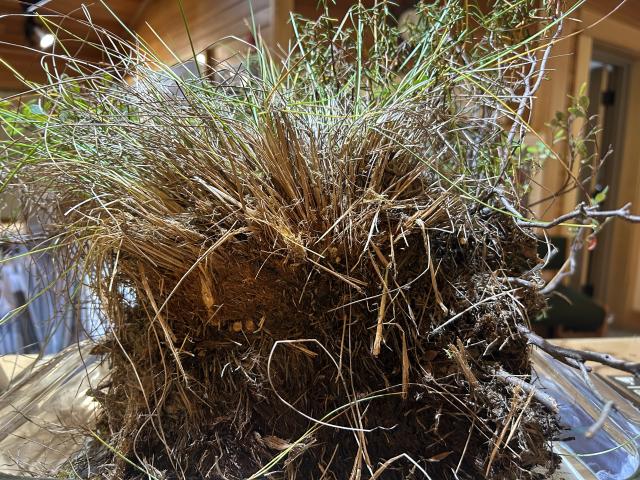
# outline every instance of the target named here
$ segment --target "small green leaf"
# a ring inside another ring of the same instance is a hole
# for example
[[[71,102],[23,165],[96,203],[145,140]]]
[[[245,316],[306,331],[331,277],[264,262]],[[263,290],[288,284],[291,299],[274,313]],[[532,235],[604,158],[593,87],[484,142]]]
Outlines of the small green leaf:
[[[573,107],[569,107],[568,110],[572,115],[576,117],[581,118],[585,117],[585,115],[583,111],[580,108],[571,106]]]
[[[608,192],[609,186],[606,186],[602,191],[597,193],[593,199],[593,204],[598,205],[605,201]]]
[[[559,139],[564,139],[566,138],[564,130],[560,129],[561,130],[557,130],[554,134],[554,139],[558,140]]]
[[[589,97],[585,96],[581,96],[580,98],[579,96],[578,102],[579,106],[585,111],[587,111],[589,107],[590,102]]]
[[[575,147],[576,152],[580,157],[585,158],[588,156],[588,151],[585,142],[581,140],[580,140],[576,142]]]

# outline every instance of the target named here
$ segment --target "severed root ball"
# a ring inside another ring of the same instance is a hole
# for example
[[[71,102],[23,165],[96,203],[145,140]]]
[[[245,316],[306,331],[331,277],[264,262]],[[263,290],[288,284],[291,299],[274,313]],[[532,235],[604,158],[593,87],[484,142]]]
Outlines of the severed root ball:
[[[557,462],[547,442],[559,432],[553,405],[543,403],[527,383],[531,370],[526,340],[517,330],[527,315],[536,315],[545,304],[536,290],[512,286],[505,278],[523,276],[537,265],[535,238],[516,229],[511,219],[480,211],[471,213],[450,198],[440,208],[441,220],[407,222],[416,212],[370,212],[380,218],[377,234],[351,238],[353,245],[328,246],[324,258],[297,259],[268,251],[257,233],[229,235],[223,247],[209,253],[191,273],[157,272],[137,259],[136,275],[118,277],[141,284],[139,298],[163,298],[176,291],[154,321],[152,301],[123,309],[110,346],[114,382],[104,401],[105,428],[119,432],[120,448],[152,454],[155,469],[172,471],[172,462],[186,465],[190,473],[211,478],[248,478],[255,473],[283,470],[320,478],[329,471],[336,478],[348,478],[354,468],[381,470],[389,478],[506,478],[537,478],[530,470],[541,465],[553,470]],[[148,401],[157,412],[157,420],[145,417]],[[128,272],[129,258],[121,257],[121,272]],[[208,295],[215,299],[215,308],[205,306]],[[464,228],[447,230],[452,223]],[[205,284],[210,294],[201,295]],[[425,206],[438,202],[425,199]]]
[[[101,348],[112,365],[111,382],[98,393],[103,411],[98,435],[108,444],[110,460],[90,469],[110,478],[305,479],[542,479],[558,462],[549,444],[559,431],[554,404],[529,386],[531,367],[526,335],[518,329],[543,311],[544,301],[537,288],[536,236],[520,227],[496,197],[497,190],[516,202],[525,196],[535,162],[519,146],[527,127],[518,111],[524,111],[541,72],[537,52],[549,48],[562,16],[533,1],[499,2],[487,13],[475,2],[449,1],[419,5],[411,31],[399,27],[389,3],[355,7],[340,21],[327,12],[315,21],[296,20],[296,37],[286,58],[276,59],[260,41],[240,69],[224,64],[183,79],[143,47],[101,31],[112,65],[39,88],[38,108],[7,115],[12,126],[7,166],[20,187],[45,201],[50,216],[45,228],[79,266],[95,294],[109,332]]]

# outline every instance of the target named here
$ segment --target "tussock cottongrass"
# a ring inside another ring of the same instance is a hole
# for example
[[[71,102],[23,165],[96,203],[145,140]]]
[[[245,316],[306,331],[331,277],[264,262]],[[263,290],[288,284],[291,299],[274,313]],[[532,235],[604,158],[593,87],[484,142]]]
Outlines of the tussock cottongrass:
[[[105,410],[99,433],[118,454],[101,472],[117,477],[139,477],[141,470],[169,478],[350,478],[536,478],[533,467],[556,467],[548,442],[557,431],[555,412],[529,392],[500,381],[499,371],[528,378],[531,369],[526,344],[515,327],[539,312],[545,303],[535,289],[512,279],[537,279],[536,237],[518,226],[496,199],[496,190],[517,202],[525,193],[533,162],[521,146],[531,102],[563,18],[556,4],[540,9],[535,1],[496,2],[485,11],[473,1],[447,1],[418,6],[418,23],[400,32],[392,14],[393,3],[380,1],[372,8],[355,5],[344,18],[294,19],[295,40],[283,59],[257,41],[239,69],[222,62],[192,75],[178,75],[142,43],[120,39],[94,25],[106,63],[90,66],[62,55],[75,76],[51,76],[49,84],[33,86],[37,98],[24,109],[4,108],[3,185],[17,184],[46,202],[49,230],[87,272],[110,329],[102,348],[111,363],[111,382],[96,393]]]

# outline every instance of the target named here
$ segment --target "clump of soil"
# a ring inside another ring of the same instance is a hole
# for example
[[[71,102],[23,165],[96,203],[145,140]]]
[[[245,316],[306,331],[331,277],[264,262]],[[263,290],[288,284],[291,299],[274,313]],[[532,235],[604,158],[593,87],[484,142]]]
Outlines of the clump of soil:
[[[422,469],[437,478],[514,478],[514,468],[519,468],[518,478],[533,478],[530,469],[541,464],[552,468],[557,463],[547,444],[558,428],[553,414],[522,390],[496,380],[495,371],[501,369],[526,380],[532,372],[526,342],[516,331],[516,325],[537,314],[545,304],[537,291],[510,286],[498,277],[522,277],[537,265],[536,238],[515,228],[511,219],[481,211],[472,212],[450,204],[450,217],[409,227],[406,213],[389,212],[379,223],[391,227],[371,237],[350,238],[350,244],[330,244],[323,250],[334,274],[320,272],[312,264],[272,253],[257,235],[240,234],[227,242],[225,248],[183,278],[183,272],[159,271],[135,258],[120,257],[122,279],[128,279],[127,268],[133,268],[150,298],[163,298],[175,290],[153,329],[148,322],[153,305],[136,305],[123,309],[115,326],[110,356],[114,381],[104,400],[105,427],[116,434],[118,448],[152,464],[159,471],[184,473],[188,478],[244,479],[251,477],[280,453],[285,453],[273,469],[286,478],[349,478],[355,469],[377,469],[389,460],[405,454],[386,468],[383,478],[424,478]],[[173,356],[161,331],[169,330],[178,358]],[[365,242],[375,245],[369,258],[361,258]],[[136,470],[122,462],[123,474],[136,476]],[[454,318],[452,323],[434,333],[435,328]],[[211,297],[216,308],[206,308]]]

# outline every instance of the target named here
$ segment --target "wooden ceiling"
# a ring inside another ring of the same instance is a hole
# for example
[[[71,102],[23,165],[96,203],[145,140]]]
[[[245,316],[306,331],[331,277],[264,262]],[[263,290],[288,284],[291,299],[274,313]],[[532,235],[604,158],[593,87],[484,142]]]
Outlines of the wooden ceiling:
[[[99,51],[84,44],[80,39],[94,39],[98,38],[87,20],[87,12],[92,23],[124,37],[126,32],[122,25],[109,10],[110,8],[126,25],[133,25],[149,2],[144,0],[106,0],[107,8],[98,0],[50,0],[39,2],[37,13],[60,28],[56,30],[56,35],[72,55],[83,60],[96,62],[102,59]],[[44,63],[52,67],[51,53],[62,53],[58,46],[48,54],[42,52],[27,39],[25,32],[25,18],[22,2],[18,0],[0,0],[0,57],[29,81],[43,81],[45,77]],[[0,91],[5,92],[23,91],[27,89],[5,65],[0,65]],[[60,71],[64,71],[66,65],[58,60],[56,67]]]
[[[145,31],[145,21],[150,20],[156,30],[170,43],[174,40],[171,35],[173,23],[180,25],[181,34],[184,27],[177,10],[178,0],[102,0],[110,7],[106,9],[100,0],[40,0],[37,12],[63,28],[58,33],[59,38],[73,56],[93,62],[103,61],[102,54],[96,49],[88,47],[73,37],[96,39],[95,34],[87,24],[87,10],[93,23],[122,37],[126,37],[126,30],[108,9],[113,11],[122,22],[133,29],[140,29],[142,35]],[[20,0],[0,0],[0,57],[28,80],[42,81],[46,78],[43,64],[51,65],[51,55],[40,51],[30,44],[25,34],[25,18]],[[183,0],[190,15],[195,16],[189,21],[196,27],[201,24],[201,30],[207,34],[207,39],[217,33],[226,35],[230,33],[223,29],[219,32],[213,28],[215,23],[225,23],[227,30],[236,28],[242,21],[233,21],[230,16],[233,9],[224,6],[238,3],[245,6],[252,2],[254,6],[263,3],[270,5],[285,0]],[[640,0],[587,0],[587,6],[605,15],[613,10],[611,17],[640,28]],[[27,90],[24,86],[6,66],[0,64],[0,98],[3,93]],[[307,16],[314,16],[317,12],[318,0],[288,0],[297,12]],[[336,0],[333,10],[339,14],[356,0]],[[416,0],[394,0],[399,5],[411,5]],[[63,62],[58,61],[56,67],[59,72],[65,68]],[[373,0],[362,0],[366,3],[373,3]],[[34,4],[37,0],[25,0]],[[276,30],[282,26],[272,25]],[[622,2],[622,7],[615,9]]]
[[[640,28],[640,0],[586,0],[586,5],[603,16],[608,15],[612,18],[630,24],[635,28]]]

